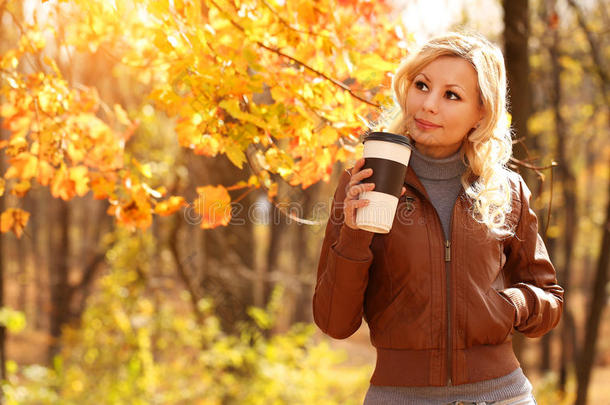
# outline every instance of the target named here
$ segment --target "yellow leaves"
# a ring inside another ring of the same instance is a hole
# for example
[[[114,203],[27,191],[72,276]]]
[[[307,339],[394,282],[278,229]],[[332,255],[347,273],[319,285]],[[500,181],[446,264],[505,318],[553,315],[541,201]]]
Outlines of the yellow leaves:
[[[295,186],[300,184],[304,189],[320,180],[328,181],[332,172],[333,156],[336,149],[336,145],[331,148],[324,148],[301,159],[295,166],[294,172],[289,181],[289,184]]]
[[[41,111],[47,114],[56,114],[58,110],[58,106],[57,101],[59,101],[58,97],[61,96],[51,87],[47,86],[41,90],[37,96],[38,105]]]
[[[331,126],[325,126],[320,132],[317,136],[318,144],[323,146],[328,145],[334,144],[338,140],[339,134],[337,130]]]
[[[231,139],[227,139],[224,145],[224,151],[226,155],[234,165],[241,169],[243,165],[243,163],[247,160],[244,152],[239,144]]]
[[[109,179],[105,176],[99,173],[91,174],[91,182],[90,186],[93,193],[93,198],[99,200],[113,197],[116,179]]]
[[[10,49],[1,56],[0,61],[0,69],[7,70],[12,69],[16,69],[19,63],[20,52],[14,49]]]
[[[193,150],[196,154],[208,156],[216,156],[221,146],[219,141],[213,135],[199,131],[197,126],[193,123],[193,119],[180,118],[177,122],[175,128],[179,144]]]
[[[376,53],[358,54],[352,52],[349,57],[354,61],[355,69],[354,74],[357,80],[365,85],[368,85],[381,81],[385,72],[393,72],[396,68],[398,64],[386,60],[380,55]]]
[[[14,195],[21,198],[22,197],[28,192],[31,187],[31,184],[29,180],[22,180],[21,182],[17,183],[12,187],[11,192]]]
[[[299,1],[298,4],[298,9],[297,13],[298,13],[299,20],[302,24],[303,27],[309,27],[316,24],[317,20],[316,11],[314,7],[315,3],[307,1]]]
[[[8,179],[13,178],[25,179],[29,179],[37,175],[37,165],[38,161],[37,157],[29,153],[25,152],[10,159],[9,161],[11,165],[7,170],[4,177]]]
[[[133,123],[131,121],[128,117],[127,112],[123,109],[121,105],[117,104],[114,104],[114,109],[115,115],[117,119],[120,123],[124,125],[129,126]]]
[[[38,166],[38,174],[37,179],[40,184],[44,186],[47,186],[53,177],[55,170],[47,161],[41,160]]]
[[[96,50],[100,44],[118,63],[138,65],[138,74],[125,79],[145,82],[150,104],[176,120],[175,131],[179,144],[199,155],[214,156],[223,152],[236,167],[243,168],[248,146],[253,143],[262,150],[251,163],[260,166],[256,177],[247,185],[264,186],[271,198],[277,194],[277,184],[271,181],[270,173],[277,173],[292,184],[305,187],[327,177],[334,159],[345,159],[349,150],[335,146],[341,135],[356,131],[357,115],[366,116],[371,107],[356,100],[334,83],[342,82],[367,99],[387,93],[388,87],[379,87],[388,77],[383,74],[393,69],[396,56],[392,25],[383,26],[384,18],[375,14],[382,9],[370,0],[345,0],[342,7],[331,1],[237,2],[234,9],[231,2],[221,1],[217,7],[191,0],[160,1],[144,0],[130,6],[123,2],[79,1],[74,4],[80,11],[65,26],[67,45],[79,51]],[[47,69],[24,75],[16,71],[24,52],[38,52],[44,45],[43,31],[36,27],[26,27],[19,49],[6,51],[1,57],[3,104],[0,109],[4,126],[11,134],[2,145],[11,162],[6,176],[16,180],[5,187],[14,194],[24,194],[33,178],[49,188],[54,196],[66,200],[92,189],[94,198],[111,200],[110,212],[122,224],[143,229],[152,222],[152,214],[169,215],[184,206],[184,198],[175,195],[160,202],[161,193],[140,181],[153,178],[153,155],[143,151],[141,162],[124,157],[125,144],[136,132],[138,121],[127,113],[133,104],[104,106],[95,88],[70,88],[53,59],[40,55]],[[204,228],[227,224],[231,217],[228,189],[219,186],[198,189]],[[144,120],[152,126],[157,113],[151,107]],[[371,20],[366,24],[354,24],[363,15]],[[133,172],[126,176],[125,161]],[[110,125],[98,117],[110,117]],[[140,132],[146,137],[148,126]]]
[[[19,238],[20,238],[27,223],[29,219],[30,213],[18,208],[9,208],[0,215],[0,232],[5,233],[11,231]]]
[[[179,196],[172,196],[167,200],[157,203],[154,210],[156,214],[163,216],[168,216],[179,210],[183,206],[187,205],[183,197]]]
[[[222,100],[219,104],[219,106],[224,109],[233,117],[241,121],[245,122],[249,122],[263,129],[267,128],[265,121],[258,117],[252,114],[250,114],[241,110],[238,100],[234,98]]]
[[[228,225],[231,218],[231,198],[226,188],[221,185],[217,186],[205,186],[197,188],[198,198],[194,203],[194,208],[197,214],[202,218],[200,226],[203,229],[210,229],[215,227]]]
[[[2,196],[4,194],[6,181],[2,178],[0,176],[0,196]]]
[[[146,229],[152,224],[152,208],[149,199],[149,195],[145,189],[139,184],[135,184],[130,187],[131,194],[129,199],[124,203],[115,202],[108,208],[107,213],[114,216],[119,224],[132,228]],[[130,177],[124,179],[124,183],[131,183]]]
[[[194,149],[194,153],[202,155],[211,156],[216,156],[219,150],[220,144],[214,137],[209,134],[201,134],[199,140],[199,142],[195,145]]]
[[[36,53],[41,50],[45,47],[46,41],[43,36],[42,32],[35,27],[31,26],[25,33],[19,40],[19,51],[23,52]]]
[[[31,124],[33,115],[28,111],[19,111],[9,116],[2,116],[6,117],[2,124],[2,127],[8,129],[12,134],[11,138],[18,137],[25,137],[28,131]],[[3,108],[3,113],[10,109],[8,108]]]
[[[144,177],[148,178],[152,178],[152,173],[151,169],[150,164],[142,164],[139,162],[134,158],[132,158],[132,162],[136,168]]]
[[[276,172],[285,178],[291,174],[293,169],[294,163],[291,157],[284,151],[277,148],[273,147],[268,149],[265,153],[265,160],[267,164],[266,170],[267,169],[273,172]]]
[[[66,201],[71,200],[75,195],[84,196],[89,190],[88,184],[89,180],[88,175],[88,169],[84,166],[79,166],[67,168],[63,164],[57,171],[51,182],[51,192],[54,198],[61,198]]]

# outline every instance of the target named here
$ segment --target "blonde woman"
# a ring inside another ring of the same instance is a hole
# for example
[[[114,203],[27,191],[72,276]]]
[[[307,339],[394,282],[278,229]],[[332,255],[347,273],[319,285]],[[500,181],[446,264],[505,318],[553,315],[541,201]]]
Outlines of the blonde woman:
[[[374,188],[374,183],[361,182],[372,174],[372,169],[362,170],[364,158],[342,174],[334,198],[321,252],[313,301],[314,321],[323,332],[336,339],[346,339],[360,327],[362,318],[369,324],[371,342],[377,351],[377,362],[364,403],[371,404],[535,404],[531,384],[522,371],[512,349],[511,339],[516,330],[529,337],[539,337],[558,325],[563,307],[563,290],[557,283],[555,271],[538,231],[537,219],[530,205],[530,192],[520,175],[506,168],[512,149],[506,109],[506,79],[503,56],[498,47],[476,34],[450,33],[431,40],[405,60],[394,76],[393,87],[398,110],[384,130],[409,137],[415,143],[392,229],[385,235],[356,228],[356,210],[369,202],[358,195]]]

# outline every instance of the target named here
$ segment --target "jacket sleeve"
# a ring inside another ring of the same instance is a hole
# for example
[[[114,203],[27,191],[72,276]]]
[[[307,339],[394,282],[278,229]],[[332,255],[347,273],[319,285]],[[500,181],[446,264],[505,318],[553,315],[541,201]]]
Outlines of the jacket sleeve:
[[[359,229],[355,230],[344,224],[343,203],[351,173],[344,170],[334,195],[329,218],[327,223],[317,271],[317,280],[313,300],[313,313],[314,321],[325,334],[337,339],[347,338],[357,331],[362,321],[364,296],[368,281],[368,271],[373,259],[373,255],[370,246],[374,233]]]
[[[500,292],[516,306],[515,323],[515,329],[530,337],[540,337],[555,327],[559,322],[563,308],[563,288],[557,284],[556,273],[541,237],[538,233],[537,217],[529,205],[531,193],[521,176],[517,175],[518,179],[517,194],[514,198],[520,199],[520,211],[514,236],[505,244],[505,252],[507,259],[504,267],[504,271],[510,286]]]

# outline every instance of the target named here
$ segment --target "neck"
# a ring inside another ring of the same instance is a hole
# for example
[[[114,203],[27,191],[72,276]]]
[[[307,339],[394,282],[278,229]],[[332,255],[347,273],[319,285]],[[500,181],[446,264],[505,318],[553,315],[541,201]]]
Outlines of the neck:
[[[466,166],[463,160],[463,154],[460,149],[453,154],[443,158],[435,158],[422,154],[419,150],[415,149],[412,155],[409,163],[420,179],[441,180],[451,179],[459,176],[466,170]]]
[[[447,146],[445,147],[431,146],[419,144],[415,143],[415,148],[419,153],[425,156],[436,159],[440,159],[448,157],[453,155],[457,153],[461,148],[462,144]]]

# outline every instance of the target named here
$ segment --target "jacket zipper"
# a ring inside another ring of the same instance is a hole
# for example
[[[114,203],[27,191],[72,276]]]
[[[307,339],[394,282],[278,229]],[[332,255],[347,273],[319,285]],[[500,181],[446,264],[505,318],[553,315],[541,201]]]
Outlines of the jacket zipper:
[[[452,356],[451,315],[451,273],[450,269],[451,253],[451,244],[450,240],[445,240],[445,263],[446,283],[446,287],[447,295],[446,293],[447,307],[447,385],[452,386]]]
[[[464,192],[463,187],[457,196],[452,208],[452,212],[450,220],[449,233],[449,239],[444,239],[444,259],[446,279],[447,323],[447,386],[452,386],[452,352],[451,323],[451,268],[450,264],[451,260],[451,242],[454,214],[458,200]],[[421,196],[432,205],[432,210],[436,215],[443,234],[442,224],[438,213],[430,201],[423,195]],[[416,187],[411,186],[417,191],[419,192]]]
[[[446,283],[447,316],[447,385],[452,386],[452,360],[453,358],[452,353],[453,349],[452,334],[452,322],[451,289],[451,242],[455,210],[459,199],[464,191],[463,187],[457,196],[452,209],[452,211],[450,219],[448,239],[445,240],[445,261]],[[440,223],[440,218],[437,212],[437,216]]]

